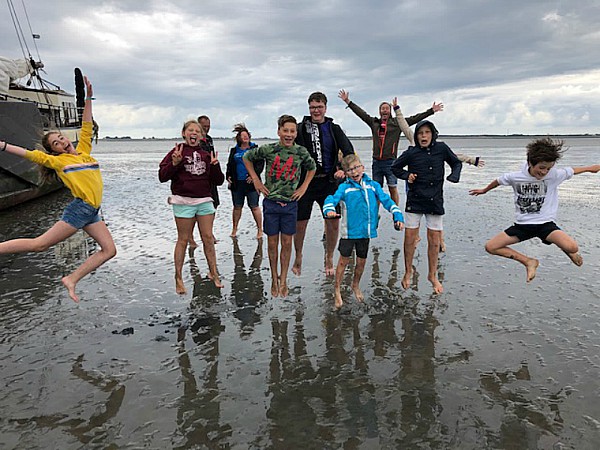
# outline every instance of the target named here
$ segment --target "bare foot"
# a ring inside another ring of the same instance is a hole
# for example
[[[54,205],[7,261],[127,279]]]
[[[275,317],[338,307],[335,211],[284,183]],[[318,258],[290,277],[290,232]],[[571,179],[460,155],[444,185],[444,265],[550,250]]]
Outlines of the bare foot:
[[[443,293],[443,287],[438,278],[434,276],[432,278],[431,276],[427,278],[431,283],[434,289],[434,292],[435,294],[439,294]]]
[[[343,304],[342,298],[340,290],[336,290],[335,293],[334,297],[335,301],[334,305],[336,309],[342,308]]]
[[[296,258],[293,265],[292,269],[292,273],[293,273],[298,276],[302,275],[301,274],[302,264],[302,258],[300,255],[299,259],[297,256]]]
[[[74,302],[79,303],[79,298],[76,294],[75,291],[75,283],[74,283],[67,278],[69,277],[63,277],[62,280],[61,280],[64,286],[67,290],[70,297]]]
[[[280,280],[279,285],[279,296],[283,298],[287,297],[287,296],[289,293],[289,291],[286,280]]]
[[[333,263],[333,259],[331,258],[326,258],[325,267],[325,272],[326,276],[334,276],[335,274],[335,269]]]
[[[362,303],[364,300],[364,296],[359,286],[352,286],[352,289],[356,298],[358,302]]]
[[[278,297],[279,293],[279,285],[277,280],[275,279],[272,280],[271,289],[271,295],[274,297]]]
[[[190,239],[188,242],[189,247],[190,249],[194,249],[198,248],[198,245],[194,239]]]
[[[231,236],[232,238],[236,237],[237,233],[237,229],[234,228],[234,230],[233,228],[230,234],[230,238]]]
[[[537,269],[539,265],[539,261],[538,260],[533,258],[529,258],[526,264],[527,274],[527,282],[531,281],[535,278]]]
[[[263,238],[263,232],[261,231],[259,231],[256,236],[256,239],[259,240]]]
[[[220,289],[224,287],[224,284],[223,284],[218,276],[214,276],[212,277],[208,277],[211,278],[215,286]]]
[[[180,278],[176,277],[175,279],[176,285],[176,293],[182,295],[186,294],[187,293],[183,280]]]
[[[575,253],[567,253],[567,255],[575,265],[580,266],[584,265],[583,264],[583,259],[581,255],[577,252]]]
[[[443,253],[446,252],[445,240],[441,240],[439,250],[439,252]]]
[[[401,285],[404,289],[408,289],[411,283],[412,271],[406,271],[401,281]]]

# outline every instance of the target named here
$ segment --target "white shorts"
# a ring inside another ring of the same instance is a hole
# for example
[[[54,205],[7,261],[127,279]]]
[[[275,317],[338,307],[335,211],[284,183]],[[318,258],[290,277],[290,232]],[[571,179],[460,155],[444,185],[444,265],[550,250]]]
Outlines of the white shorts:
[[[425,216],[425,223],[427,228],[432,230],[439,231],[443,231],[443,216],[441,215],[428,214],[416,213],[404,212],[405,228],[410,229],[414,229],[419,228],[422,216]]]

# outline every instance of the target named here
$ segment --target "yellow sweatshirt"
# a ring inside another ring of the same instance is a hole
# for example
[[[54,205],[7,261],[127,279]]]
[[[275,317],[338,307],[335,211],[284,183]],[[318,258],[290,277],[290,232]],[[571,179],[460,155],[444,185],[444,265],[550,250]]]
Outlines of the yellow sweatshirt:
[[[79,198],[98,209],[101,205],[103,190],[103,183],[98,162],[90,155],[92,148],[91,142],[92,138],[92,122],[83,122],[81,133],[76,150],[78,155],[67,154],[51,155],[41,151],[35,150],[27,152],[25,156],[28,160],[56,171],[57,175],[70,190],[72,194],[75,198]]]

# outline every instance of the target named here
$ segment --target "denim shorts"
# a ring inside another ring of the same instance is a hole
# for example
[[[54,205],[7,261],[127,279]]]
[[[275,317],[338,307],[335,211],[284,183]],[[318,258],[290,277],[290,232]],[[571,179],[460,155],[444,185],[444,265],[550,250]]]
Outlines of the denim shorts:
[[[397,177],[393,174],[391,169],[394,159],[384,160],[380,160],[374,159],[372,162],[372,179],[377,182],[383,187],[384,183],[383,184],[384,176],[389,187],[397,187]]]
[[[216,212],[212,201],[209,201],[195,205],[184,205],[174,204],[172,205],[175,218],[193,218],[196,216],[201,216],[213,214]]]
[[[298,208],[298,202],[294,201],[287,202],[282,202],[265,199],[263,201],[263,214],[264,218],[263,223],[263,227],[264,231],[267,236],[273,236],[280,233],[288,235],[292,235],[296,234],[296,227]]]
[[[254,208],[258,207],[259,199],[259,194],[254,188],[253,184],[249,184],[244,180],[239,180],[236,188],[231,190],[232,196],[233,205],[237,207],[243,207],[246,197],[249,208]]]
[[[77,229],[81,229],[91,224],[98,222],[102,220],[99,214],[99,208],[96,208],[90,205],[79,198],[75,198],[64,210],[61,220]]]

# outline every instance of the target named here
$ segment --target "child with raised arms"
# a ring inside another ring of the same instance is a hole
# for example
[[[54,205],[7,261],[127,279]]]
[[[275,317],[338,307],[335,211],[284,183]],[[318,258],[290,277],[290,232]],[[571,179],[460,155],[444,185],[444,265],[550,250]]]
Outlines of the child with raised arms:
[[[263,207],[263,224],[268,243],[268,253],[272,277],[271,290],[272,296],[286,297],[289,292],[287,281],[287,277],[291,255],[292,241],[297,229],[296,225],[298,209],[298,201],[305,193],[316,171],[316,164],[307,149],[295,143],[297,132],[297,123],[295,117],[288,115],[282,115],[278,120],[278,142],[264,145],[257,148],[248,150],[243,156],[243,161],[256,190],[264,194]],[[264,185],[255,171],[254,164],[264,160],[265,166],[265,180]],[[304,180],[299,187],[302,171],[306,172]],[[280,240],[282,249],[278,249]]]
[[[485,248],[488,253],[515,260],[525,266],[527,274],[527,283],[534,279],[539,263],[537,259],[525,255],[513,249],[511,245],[537,237],[546,245],[555,244],[579,267],[584,263],[580,254],[577,242],[555,224],[558,210],[558,185],[576,175],[587,172],[596,173],[600,170],[600,164],[582,167],[555,167],[556,162],[562,157],[564,141],[555,141],[547,137],[532,141],[527,146],[527,161],[520,171],[503,174],[484,188],[469,191],[470,195],[477,196],[482,195],[499,186],[511,186],[514,192],[515,212],[515,223],[486,242]]]
[[[341,216],[340,237],[338,248],[340,255],[335,274],[335,307],[340,308],[343,304],[341,293],[341,284],[343,276],[353,250],[356,250],[356,263],[351,287],[357,300],[362,303],[364,297],[359,285],[363,273],[367,258],[370,239],[377,237],[377,230],[379,218],[379,202],[393,214],[394,225],[397,230],[402,230],[404,223],[402,212],[390,196],[384,192],[380,184],[364,173],[364,167],[359,157],[355,154],[349,154],[342,159],[342,167],[347,177],[346,181],[342,183],[334,194],[327,197],[323,207],[324,218],[330,219],[339,217],[336,212],[336,207],[339,203],[341,207]]]
[[[72,273],[62,278],[62,282],[72,300],[79,303],[79,298],[76,293],[76,286],[79,280],[116,255],[116,248],[111,234],[99,213],[103,192],[103,183],[98,162],[91,155],[93,130],[92,107],[93,92],[92,85],[88,78],[84,77],[86,88],[85,104],[82,117],[82,128],[80,137],[76,148],[70,140],[58,131],[50,131],[42,138],[42,144],[47,153],[37,150],[30,151],[18,146],[0,141],[0,150],[25,158],[37,164],[53,170],[71,192],[75,198],[65,209],[61,219],[47,231],[36,238],[16,239],[0,243],[0,254],[24,252],[41,252],[75,234],[81,228],[99,244],[100,250],[91,255]]]
[[[171,181],[171,190],[172,194],[168,199],[168,203],[172,205],[177,229],[177,240],[174,252],[175,278],[176,291],[179,295],[187,293],[182,276],[182,271],[186,247],[192,235],[195,224],[198,223],[202,240],[204,253],[209,267],[209,277],[217,288],[223,287],[217,271],[215,246],[213,232],[215,213],[214,201],[211,192],[212,186],[218,186],[223,184],[225,178],[218,160],[218,153],[212,153],[207,145],[203,129],[196,120],[188,120],[182,128],[182,136],[185,142],[176,145],[162,160],[159,167],[159,182]]]

